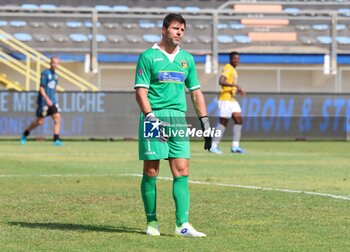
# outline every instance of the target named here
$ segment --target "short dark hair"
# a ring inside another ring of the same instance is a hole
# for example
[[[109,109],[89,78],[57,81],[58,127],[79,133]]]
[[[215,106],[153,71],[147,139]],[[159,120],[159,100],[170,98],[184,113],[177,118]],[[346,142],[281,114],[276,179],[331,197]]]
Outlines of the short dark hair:
[[[231,58],[237,55],[238,57],[239,55],[240,54],[236,51],[234,51],[229,54],[230,58]]]
[[[170,25],[170,23],[174,21],[178,22],[182,24],[186,27],[186,22],[184,18],[179,14],[173,13],[169,13],[171,14],[166,15],[163,21],[163,27],[167,29]]]

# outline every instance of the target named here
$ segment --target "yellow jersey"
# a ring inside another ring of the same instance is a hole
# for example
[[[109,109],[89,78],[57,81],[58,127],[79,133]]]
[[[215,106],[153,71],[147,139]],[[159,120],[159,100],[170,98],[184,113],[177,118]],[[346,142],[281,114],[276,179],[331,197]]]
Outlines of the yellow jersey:
[[[226,64],[223,69],[221,75],[226,77],[226,81],[229,83],[234,83],[236,86],[237,84],[238,78],[238,74],[236,68],[235,68],[230,64]],[[223,101],[235,101],[235,95],[237,91],[237,87],[221,86],[221,88],[218,100]]]

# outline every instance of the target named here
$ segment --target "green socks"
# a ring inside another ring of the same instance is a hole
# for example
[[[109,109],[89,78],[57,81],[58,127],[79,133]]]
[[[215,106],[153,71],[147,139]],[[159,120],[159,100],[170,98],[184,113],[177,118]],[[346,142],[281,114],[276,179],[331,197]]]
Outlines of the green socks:
[[[141,186],[141,192],[145,211],[147,220],[147,224],[153,221],[157,221],[156,212],[156,198],[157,194],[156,189],[156,183],[157,177],[150,177],[144,174],[142,179]]]
[[[179,228],[183,223],[188,222],[189,206],[190,201],[188,185],[188,176],[177,176],[179,177],[174,177],[173,182],[173,197],[175,202],[176,214],[176,224]],[[153,221],[157,222],[156,211],[156,198],[157,194],[156,189],[156,183],[157,177],[150,177],[146,175],[143,175],[141,186],[141,192],[145,211],[147,219],[147,223],[153,222]]]
[[[173,182],[173,197],[175,202],[176,212],[176,224],[179,228],[183,223],[188,222],[189,206],[190,201],[188,185],[188,176],[177,176],[179,177],[174,177]]]

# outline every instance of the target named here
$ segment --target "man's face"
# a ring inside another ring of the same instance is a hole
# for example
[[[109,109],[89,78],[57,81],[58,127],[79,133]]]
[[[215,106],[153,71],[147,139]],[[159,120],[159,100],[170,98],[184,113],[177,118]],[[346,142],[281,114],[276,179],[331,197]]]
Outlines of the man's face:
[[[170,46],[178,46],[180,43],[184,35],[185,29],[185,25],[176,21],[172,21],[167,29],[164,27],[162,28],[162,32],[163,36]]]
[[[50,65],[52,70],[55,70],[59,65],[59,59],[57,58],[52,58],[51,61]]]
[[[231,66],[232,64],[235,68],[240,62],[240,59],[239,55],[233,55],[230,60]]]

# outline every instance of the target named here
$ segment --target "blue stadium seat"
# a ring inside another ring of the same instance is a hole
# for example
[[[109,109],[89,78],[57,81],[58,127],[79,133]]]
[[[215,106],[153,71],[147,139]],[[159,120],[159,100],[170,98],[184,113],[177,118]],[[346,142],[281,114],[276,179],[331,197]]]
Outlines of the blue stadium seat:
[[[336,27],[337,32],[338,31],[342,31],[346,29],[346,25],[344,24],[337,24]]]
[[[139,23],[139,27],[143,29],[149,29],[154,28],[156,27],[155,23],[145,20],[140,20]]]
[[[40,7],[38,5],[34,4],[23,4],[22,3],[21,8],[26,9],[37,9]]]
[[[343,16],[349,17],[350,15],[350,8],[341,8],[337,10],[337,11]]]
[[[57,6],[53,4],[42,4],[38,7],[41,9],[48,10],[53,10],[57,8]]]
[[[318,43],[324,45],[328,45],[332,43],[332,38],[329,36],[317,36],[316,40],[317,40]]]
[[[27,42],[32,41],[32,36],[30,34],[24,33],[17,33],[13,34],[14,37],[19,40],[23,42]]]
[[[346,45],[350,45],[350,38],[348,37],[342,36],[338,36],[337,35],[336,40],[338,44]]]
[[[73,42],[79,42],[77,43],[86,42],[88,41],[88,36],[87,36],[83,34],[73,33],[74,34],[70,34],[70,37]]]
[[[173,12],[179,12],[183,11],[183,8],[180,6],[168,6],[167,5],[166,10]]]
[[[90,28],[92,27],[92,22],[90,21],[85,21],[84,24],[85,27]],[[96,25],[98,27],[100,27],[101,23],[100,25],[100,22],[97,22]]]
[[[129,7],[124,5],[115,5],[117,6],[113,6],[113,10],[118,11],[125,11],[129,10]]]
[[[144,41],[150,43],[156,43],[161,41],[161,37],[159,35],[153,34],[144,34],[143,37]]]
[[[72,28],[78,28],[82,27],[82,22],[76,21],[67,21],[66,24],[67,27]]]
[[[0,21],[0,27],[4,27],[7,26],[7,21],[1,20]]]
[[[192,14],[194,14],[198,13],[201,9],[199,7],[195,6],[188,6],[184,8],[184,10],[192,12]]]
[[[300,10],[299,8],[294,8],[290,7],[292,8],[287,8],[283,9],[284,12],[288,14],[293,16],[297,16],[299,14]]]
[[[248,36],[244,35],[238,35],[234,36],[234,39],[237,43],[242,44],[247,44],[251,43],[251,39]]]
[[[101,34],[97,34],[96,37],[96,41],[99,43],[106,42],[107,40],[105,35]],[[92,34],[89,34],[88,37],[91,41],[92,38]]]
[[[163,21],[162,20],[158,20],[157,22],[156,20],[156,27],[158,28],[162,28],[163,24]]]
[[[217,29],[222,30],[227,29],[228,28],[228,24],[224,23],[218,23],[217,28]]]
[[[329,29],[329,25],[327,24],[315,24],[312,26],[313,30],[320,31],[325,31]]]
[[[231,23],[230,26],[231,29],[236,30],[241,30],[245,28],[245,25],[238,23]]]
[[[25,27],[27,24],[27,22],[22,20],[14,20],[16,21],[11,21],[9,22],[10,26],[15,27]]]
[[[235,42],[234,41],[234,40],[232,36],[226,35],[218,35],[217,38],[219,43],[227,44]]]
[[[107,5],[96,5],[95,8],[95,10],[100,11],[107,11],[112,10],[112,7]]]

